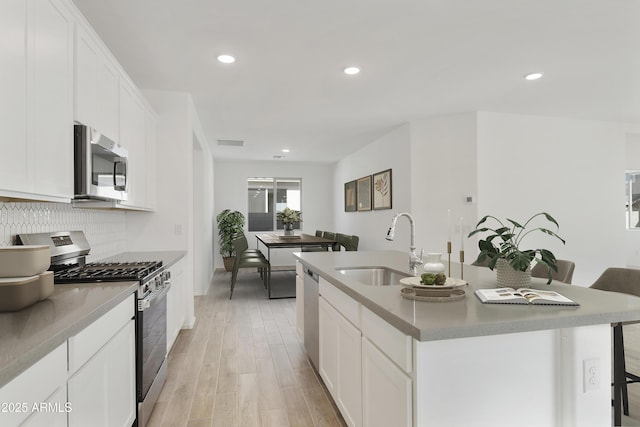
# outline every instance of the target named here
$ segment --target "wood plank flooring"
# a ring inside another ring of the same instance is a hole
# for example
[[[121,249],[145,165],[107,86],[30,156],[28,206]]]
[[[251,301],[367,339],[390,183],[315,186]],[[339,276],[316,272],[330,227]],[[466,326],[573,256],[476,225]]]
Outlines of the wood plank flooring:
[[[168,357],[168,378],[147,426],[229,427],[236,426],[344,426],[345,424],[316,373],[310,365],[302,344],[295,330],[295,299],[268,300],[257,273],[245,269],[240,272],[233,299],[228,300],[230,273],[221,270],[216,272],[208,295],[195,297],[196,323],[193,330],[182,330]],[[279,279],[275,273],[274,280]]]

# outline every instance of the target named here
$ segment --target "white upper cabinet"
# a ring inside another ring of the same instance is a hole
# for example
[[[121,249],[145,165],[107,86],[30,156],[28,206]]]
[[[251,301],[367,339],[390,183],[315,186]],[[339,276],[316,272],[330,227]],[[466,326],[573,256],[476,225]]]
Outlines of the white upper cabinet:
[[[0,40],[0,67],[2,74],[0,81],[0,92],[3,98],[0,104],[0,150],[2,157],[0,164],[0,190],[28,191],[30,186],[27,167],[26,118],[26,65],[27,9],[24,0],[2,0],[0,4]]]
[[[65,3],[59,0],[36,0],[31,2],[33,10],[33,20],[32,53],[28,62],[32,74],[27,88],[28,110],[33,123],[29,125],[28,141],[32,150],[30,157],[33,171],[35,193],[68,198],[73,198],[73,123],[72,116],[73,94],[73,46],[74,22],[72,16]]]
[[[157,185],[157,153],[156,155],[157,146],[156,142],[157,138],[157,116],[152,110],[148,109],[146,111],[146,145],[145,149],[146,169],[146,180],[145,207],[149,209],[156,209]]]
[[[75,94],[74,115],[75,121],[92,127],[113,140],[118,140],[118,110],[119,76],[118,71],[110,58],[103,49],[101,44],[91,29],[79,22],[76,27],[75,48]]]
[[[134,87],[122,78],[120,82],[119,104],[120,132],[119,143],[128,150],[128,180],[127,185],[128,199],[123,205],[145,208],[146,204],[146,187],[147,183],[146,168],[146,113],[145,106]]]
[[[73,195],[73,38],[74,20],[64,0],[32,0],[25,2],[10,0],[0,2],[0,25],[3,39],[0,63],[3,71],[2,87],[3,99],[1,110],[0,145],[4,160],[0,172],[0,196],[58,201],[69,201]]]

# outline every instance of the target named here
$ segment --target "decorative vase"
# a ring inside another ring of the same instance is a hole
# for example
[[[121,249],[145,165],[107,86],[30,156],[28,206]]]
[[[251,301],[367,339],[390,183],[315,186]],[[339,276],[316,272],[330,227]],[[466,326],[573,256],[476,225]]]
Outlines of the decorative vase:
[[[294,235],[293,223],[285,223],[284,226],[284,235],[290,236]]]
[[[496,263],[497,282],[500,287],[509,287],[515,289],[526,287],[529,287],[531,283],[531,271],[530,267],[525,271],[514,270],[505,259],[498,259]]]
[[[428,273],[432,273],[436,274],[445,272],[446,268],[445,264],[441,260],[442,253],[428,253],[424,255],[426,256],[426,261],[423,266],[424,271]]]

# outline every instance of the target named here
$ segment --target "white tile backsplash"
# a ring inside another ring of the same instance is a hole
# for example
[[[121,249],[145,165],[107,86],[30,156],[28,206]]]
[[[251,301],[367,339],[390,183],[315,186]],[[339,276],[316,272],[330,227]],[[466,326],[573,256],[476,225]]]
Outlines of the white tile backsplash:
[[[87,260],[92,261],[118,254],[126,251],[126,215],[124,211],[74,208],[70,204],[54,203],[26,203],[0,202],[0,247],[16,244],[16,235],[20,233],[34,233],[58,231],[83,230],[91,247],[91,252]]]

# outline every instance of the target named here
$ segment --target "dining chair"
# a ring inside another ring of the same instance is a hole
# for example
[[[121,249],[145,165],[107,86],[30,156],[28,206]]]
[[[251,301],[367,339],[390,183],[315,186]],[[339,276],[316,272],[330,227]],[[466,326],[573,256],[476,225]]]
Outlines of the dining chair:
[[[336,233],[336,239],[339,245],[345,248],[345,251],[357,251],[359,242],[359,237],[355,235],[347,235],[340,233]]]
[[[575,268],[575,263],[571,261],[556,259],[556,264],[558,268],[557,271],[551,270],[551,279],[557,281],[562,282],[567,284],[571,284],[572,278]],[[538,263],[532,268],[531,272],[531,276],[540,278],[549,279],[549,272],[546,266]]]
[[[328,247],[326,246],[305,246],[301,248],[302,252],[324,252],[328,251]],[[315,236],[318,237],[323,237],[324,231],[320,230],[316,230],[315,232]]]
[[[332,240],[336,240],[336,234],[337,233],[333,232],[324,231],[322,237],[328,239]],[[337,242],[331,246],[332,251],[340,251],[340,244]]]
[[[614,417],[614,425],[621,426],[621,406],[625,415],[629,415],[628,396],[627,385],[633,383],[640,382],[640,377],[626,371],[623,332],[623,324],[634,323],[638,322],[618,322],[613,324],[613,358],[614,372],[613,383],[614,391],[613,395]],[[591,286],[591,288],[606,291],[623,293],[640,297],[640,269],[610,267],[606,269],[596,281]]]
[[[269,284],[270,270],[270,263],[264,256],[258,255],[242,255],[247,248],[247,244],[245,236],[237,236],[232,243],[236,254],[232,273],[230,291],[230,298],[231,300],[236,283],[239,268],[254,268],[259,270],[265,289],[267,289]]]
[[[248,241],[243,233],[237,233],[233,235],[233,239],[239,239],[239,247],[241,250],[240,254],[245,257],[250,256],[264,256],[264,254],[258,249],[249,248]]]

